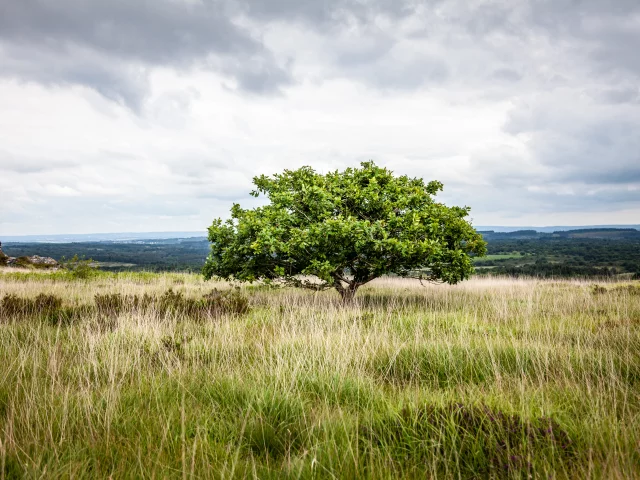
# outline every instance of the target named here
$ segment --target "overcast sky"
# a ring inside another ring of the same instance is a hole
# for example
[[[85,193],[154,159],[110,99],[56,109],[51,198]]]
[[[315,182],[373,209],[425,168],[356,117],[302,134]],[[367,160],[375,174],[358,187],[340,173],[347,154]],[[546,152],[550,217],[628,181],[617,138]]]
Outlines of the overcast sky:
[[[398,173],[440,180],[446,185],[440,199],[449,205],[470,205],[475,225],[567,225],[640,223],[640,0],[423,0],[0,0],[0,235],[138,231],[204,230],[216,216],[226,216],[232,203],[256,204],[249,194],[253,175],[309,165],[322,172],[348,167],[370,158]]]

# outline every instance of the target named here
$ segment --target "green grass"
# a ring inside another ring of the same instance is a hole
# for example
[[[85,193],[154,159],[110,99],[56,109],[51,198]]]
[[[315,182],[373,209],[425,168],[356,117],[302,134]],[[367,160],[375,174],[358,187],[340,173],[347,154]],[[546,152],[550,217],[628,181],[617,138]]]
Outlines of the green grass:
[[[362,289],[354,306],[342,307],[337,294],[249,287],[233,295],[247,297],[249,308],[201,309],[219,296],[205,296],[214,288],[229,288],[192,275],[106,274],[83,280],[44,273],[0,274],[1,298],[13,298],[0,311],[0,478],[584,478],[640,478],[640,288],[606,284],[597,289],[587,283],[477,278],[455,287],[427,286],[400,279],[384,279]],[[71,312],[73,321],[57,322],[59,312]]]

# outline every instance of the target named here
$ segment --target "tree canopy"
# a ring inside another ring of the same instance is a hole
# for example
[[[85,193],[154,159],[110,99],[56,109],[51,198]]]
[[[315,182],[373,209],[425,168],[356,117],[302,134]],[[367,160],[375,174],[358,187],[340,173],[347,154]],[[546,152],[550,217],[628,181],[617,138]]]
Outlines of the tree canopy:
[[[234,203],[229,220],[215,219],[207,231],[211,249],[203,270],[205,278],[217,277],[242,281],[279,280],[291,285],[321,290],[335,287],[345,301],[350,301],[359,287],[382,275],[390,274],[452,284],[468,278],[474,269],[470,257],[484,255],[487,245],[466,219],[470,210],[466,207],[449,207],[435,201],[434,196],[444,187],[438,180],[425,183],[422,179],[395,175],[390,170],[376,166],[374,162],[362,162],[361,167],[321,174],[308,167],[285,171],[277,175],[255,177],[253,196],[266,195],[269,201],[267,205],[252,209],[244,209]]]

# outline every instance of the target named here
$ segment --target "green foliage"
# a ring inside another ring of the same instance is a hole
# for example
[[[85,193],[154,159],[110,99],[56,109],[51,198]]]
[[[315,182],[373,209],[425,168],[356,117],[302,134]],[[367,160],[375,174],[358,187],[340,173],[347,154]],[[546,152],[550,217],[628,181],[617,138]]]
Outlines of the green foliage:
[[[448,207],[433,199],[443,185],[436,181],[425,183],[422,179],[397,176],[371,162],[365,162],[358,168],[351,168],[322,175],[307,167],[274,175],[256,177],[254,196],[265,194],[270,202],[267,206],[249,210],[234,204],[228,221],[216,219],[209,229],[211,251],[203,270],[206,279],[216,277],[248,281],[280,279],[291,285],[319,289],[336,288],[348,301],[360,286],[384,274],[392,274],[454,284],[466,278],[473,272],[472,256],[485,254],[485,242],[466,220],[470,208]],[[320,281],[300,280],[300,275],[317,277]]]
[[[60,263],[70,274],[73,278],[80,279],[88,279],[93,277],[97,274],[98,270],[92,259],[86,259],[75,254],[70,260],[62,259]]]

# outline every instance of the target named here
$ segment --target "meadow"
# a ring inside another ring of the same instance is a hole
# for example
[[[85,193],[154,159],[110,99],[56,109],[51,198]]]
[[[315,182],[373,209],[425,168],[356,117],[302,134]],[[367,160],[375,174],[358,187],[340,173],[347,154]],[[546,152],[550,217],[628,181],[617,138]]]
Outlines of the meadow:
[[[336,293],[248,286],[237,288],[189,274],[118,273],[78,278],[65,273],[0,272],[0,478],[446,478],[640,478],[640,284],[500,278],[474,278],[455,286],[430,285],[394,278],[378,279],[360,290],[353,305],[343,307]]]

